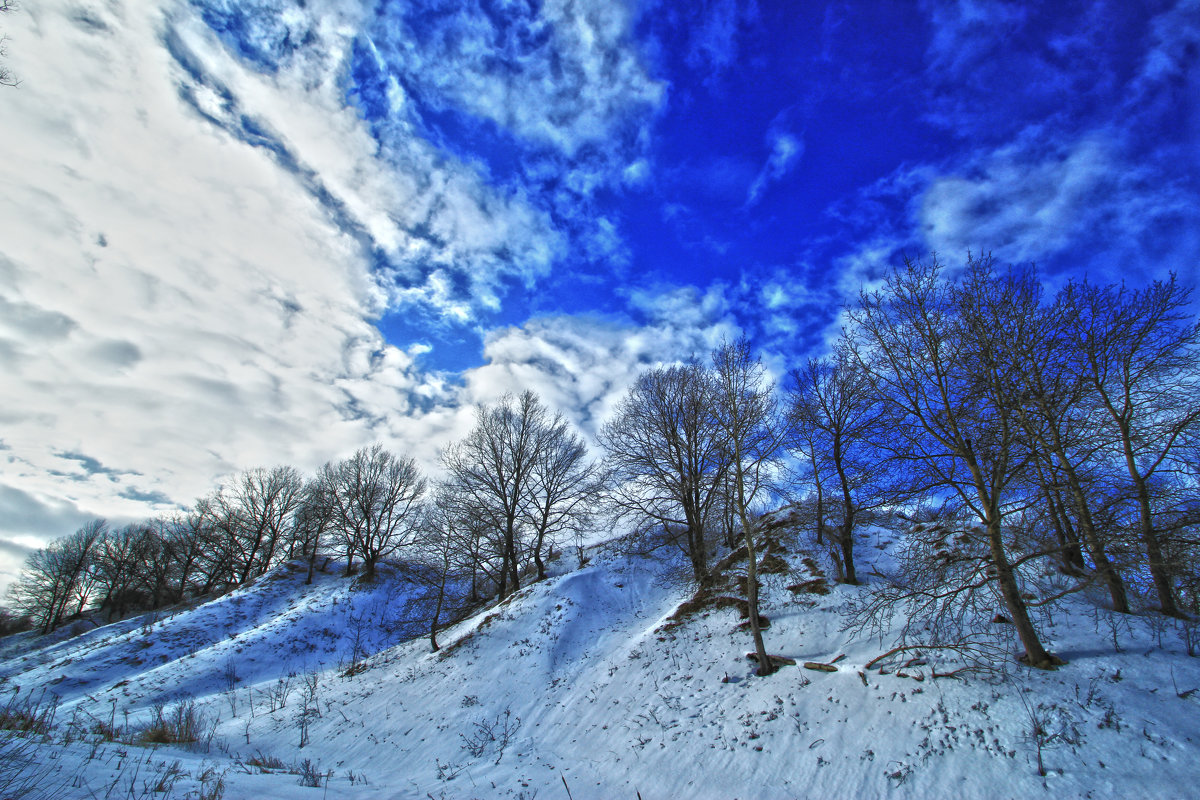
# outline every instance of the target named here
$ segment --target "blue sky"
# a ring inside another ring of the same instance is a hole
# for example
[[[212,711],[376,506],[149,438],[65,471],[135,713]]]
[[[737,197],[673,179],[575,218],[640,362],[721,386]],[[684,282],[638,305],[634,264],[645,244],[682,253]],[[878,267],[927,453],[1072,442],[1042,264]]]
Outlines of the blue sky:
[[[992,1],[809,3],[563,1],[449,2],[339,0],[44,0],[4,16],[10,67],[23,84],[1,91],[7,154],[0,167],[0,353],[7,380],[0,429],[0,584],[23,552],[97,514],[117,521],[180,509],[239,469],[287,462],[307,471],[376,439],[436,469],[438,449],[467,431],[474,404],[530,387],[592,434],[641,368],[703,354],[723,337],[747,333],[774,368],[783,371],[836,335],[839,308],[903,257],[937,252],[949,263],[988,249],[1004,262],[1036,262],[1053,283],[1077,276],[1137,283],[1174,271],[1193,282],[1200,253],[1200,1],[1022,3]]]
[[[538,4],[380,3],[354,45],[346,91],[385,152],[396,136],[422,135],[450,157],[475,165],[490,184],[543,212],[558,249],[542,273],[530,282],[519,252],[501,253],[496,307],[478,303],[466,321],[402,303],[384,316],[381,328],[394,343],[419,338],[433,346],[425,361],[435,368],[460,369],[482,363],[479,333],[537,315],[592,313],[640,316],[630,293],[665,286],[724,290],[738,325],[769,347],[791,354],[817,347],[845,292],[839,280],[873,275],[903,253],[917,255],[935,248],[954,260],[968,247],[1042,265],[1049,273],[1145,274],[1194,269],[1196,255],[1197,9],[1194,5],[1107,3],[857,3],[765,4],[647,4],[630,7],[601,44],[586,49],[561,30],[588,23]],[[271,70],[292,56],[278,39],[209,12],[225,42]],[[399,131],[387,81],[409,98]],[[457,276],[460,297],[471,293],[465,276]],[[853,271],[865,248],[872,261]]]

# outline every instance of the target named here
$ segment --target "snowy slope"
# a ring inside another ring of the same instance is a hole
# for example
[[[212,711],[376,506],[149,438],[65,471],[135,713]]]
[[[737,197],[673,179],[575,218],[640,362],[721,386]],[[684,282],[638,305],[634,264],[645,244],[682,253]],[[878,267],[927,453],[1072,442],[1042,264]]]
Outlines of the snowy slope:
[[[443,651],[431,654],[427,639],[418,639],[375,652],[359,674],[345,676],[349,620],[402,603],[399,583],[386,581],[368,591],[330,575],[306,589],[299,574],[284,572],[144,629],[136,623],[97,631],[0,666],[6,687],[46,685],[63,698],[58,720],[83,712],[143,718],[150,704],[189,693],[218,724],[207,754],[164,747],[147,758],[182,763],[175,796],[199,792],[201,775],[224,775],[225,797],[305,797],[293,774],[264,774],[250,762],[311,766],[328,773],[329,796],[362,797],[749,798],[934,797],[1189,797],[1200,774],[1200,727],[1197,714],[1200,660],[1187,657],[1174,631],[1145,618],[1119,619],[1115,650],[1107,613],[1078,597],[1053,614],[1046,636],[1068,665],[1052,673],[1016,668],[1006,681],[932,679],[928,664],[886,674],[864,667],[888,645],[843,631],[845,600],[869,587],[832,586],[829,594],[793,593],[785,588],[817,577],[797,543],[784,542],[788,572],[764,575],[768,650],[801,661],[836,662],[837,672],[821,672],[790,665],[769,678],[758,678],[744,656],[751,644],[734,607],[674,614],[691,595],[676,559],[651,560],[600,550],[588,566],[534,585],[442,634]],[[97,797],[123,762],[76,742],[41,749]],[[288,672],[321,669],[307,746],[300,748],[300,689],[294,683],[286,706],[271,712],[267,695]],[[1038,776],[1032,715],[1043,719],[1045,777]],[[233,692],[226,677],[231,663],[239,679]],[[862,553],[887,556],[865,539]]]

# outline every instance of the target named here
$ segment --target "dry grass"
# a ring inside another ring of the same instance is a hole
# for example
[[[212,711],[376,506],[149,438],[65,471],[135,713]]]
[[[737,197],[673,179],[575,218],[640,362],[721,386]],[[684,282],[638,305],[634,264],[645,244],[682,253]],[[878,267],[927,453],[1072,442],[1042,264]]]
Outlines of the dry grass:
[[[831,592],[827,582],[824,577],[819,577],[788,586],[787,589],[795,594],[804,594],[827,595]]]
[[[35,699],[32,692],[21,698],[19,691],[15,691],[8,701],[0,710],[0,730],[7,730],[22,733],[46,734],[53,728],[55,715],[57,708],[57,697],[46,700],[44,691]]]
[[[763,558],[758,567],[759,572],[765,574],[787,574],[790,570],[790,565],[780,556],[768,550],[767,555]]]
[[[197,708],[194,700],[179,700],[169,708],[162,704],[156,705],[153,710],[154,716],[149,724],[137,731],[136,741],[145,744],[170,744],[199,742],[210,736],[214,724]]]
[[[709,588],[702,588],[690,599],[680,604],[663,625],[658,628],[658,632],[666,632],[679,627],[692,617],[710,610],[718,610],[724,608],[736,608],[742,618],[748,618],[748,602],[744,599],[726,595],[718,595]]]

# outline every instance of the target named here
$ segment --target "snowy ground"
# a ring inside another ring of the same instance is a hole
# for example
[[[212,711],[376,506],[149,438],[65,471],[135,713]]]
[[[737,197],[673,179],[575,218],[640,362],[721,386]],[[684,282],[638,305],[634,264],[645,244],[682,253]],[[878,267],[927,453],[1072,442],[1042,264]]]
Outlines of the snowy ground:
[[[30,764],[48,772],[39,786],[63,785],[65,797],[210,797],[219,778],[227,798],[636,798],[800,798],[1191,797],[1200,771],[1200,659],[1188,658],[1174,628],[1150,617],[1116,618],[1079,596],[1053,612],[1045,637],[1068,664],[1053,673],[1015,668],[1006,680],[931,678],[929,664],[884,674],[864,666],[889,645],[842,630],[845,600],[869,587],[832,586],[830,594],[793,593],[785,588],[817,577],[794,542],[785,542],[788,572],[764,576],[768,651],[804,661],[836,662],[836,673],[789,666],[767,679],[756,677],[745,654],[751,645],[735,608],[710,608],[670,620],[691,593],[675,559],[651,560],[598,549],[588,567],[555,576],[441,634],[442,652],[431,654],[426,638],[388,646],[405,633],[395,621],[410,589],[396,578],[366,588],[330,574],[305,588],[302,572],[284,569],[225,597],[154,621],[134,619],[13,657],[13,644],[0,654],[0,691],[19,698],[46,689],[59,697],[56,732],[37,745]],[[154,703],[169,703],[191,696],[216,727],[203,748],[129,746],[88,734],[64,744],[64,731],[110,721],[118,728],[146,721]],[[306,761],[323,788],[301,788],[295,770]],[[1038,776],[1034,717],[1041,719],[1045,776]],[[315,689],[308,689],[308,742],[300,748],[306,673]],[[885,558],[882,542],[868,536],[861,552]],[[357,674],[345,675],[357,652],[372,653]]]

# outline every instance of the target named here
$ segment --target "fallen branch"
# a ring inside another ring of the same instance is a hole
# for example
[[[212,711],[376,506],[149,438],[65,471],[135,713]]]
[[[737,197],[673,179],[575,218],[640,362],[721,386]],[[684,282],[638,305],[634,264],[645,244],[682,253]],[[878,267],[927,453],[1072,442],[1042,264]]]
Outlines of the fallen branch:
[[[830,663],[813,662],[809,661],[810,662],[805,662],[803,666],[807,669],[828,672],[835,672],[839,670],[834,664]]]
[[[935,679],[942,678],[958,678],[959,674],[965,672],[969,672],[974,669],[971,667],[961,667],[961,668],[944,673],[940,673],[935,670],[931,670],[931,677]]]
[[[870,669],[880,662],[898,653],[917,650],[962,650],[964,645],[928,645],[921,644],[917,645],[904,645],[898,646],[882,654],[869,662],[865,665],[865,669]]]
[[[771,664],[775,666],[796,665],[797,661],[794,659],[780,655],[769,654],[768,658]],[[757,663],[758,659],[756,653],[748,652],[746,658]]]

